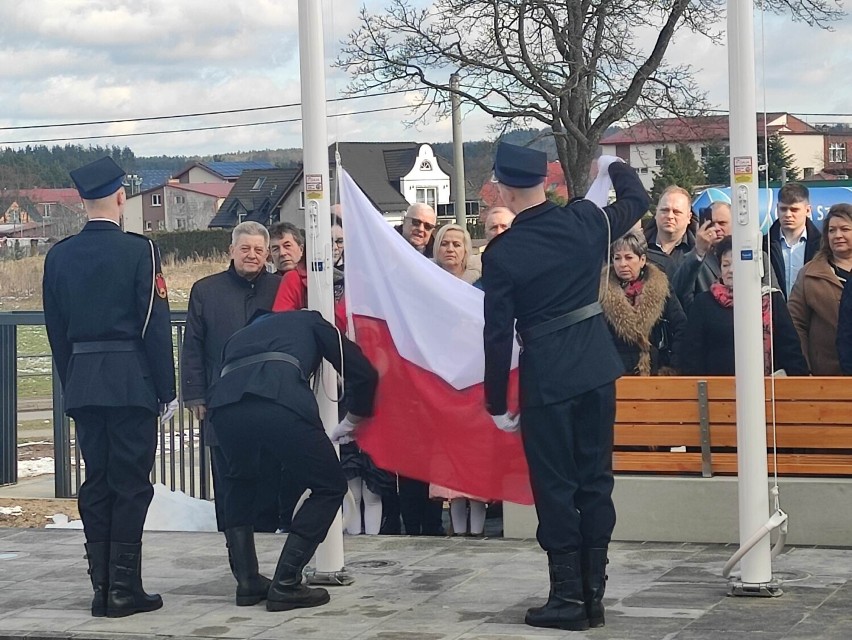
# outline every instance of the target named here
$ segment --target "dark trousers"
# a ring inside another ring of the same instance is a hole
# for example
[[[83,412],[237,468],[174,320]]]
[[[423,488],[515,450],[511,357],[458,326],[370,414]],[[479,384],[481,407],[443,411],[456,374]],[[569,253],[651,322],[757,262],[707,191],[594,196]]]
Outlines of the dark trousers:
[[[310,490],[310,495],[293,518],[290,527],[290,532],[310,541],[322,541],[334,519],[348,488],[346,480],[333,446],[321,425],[309,423],[287,408],[260,397],[248,396],[239,402],[215,409],[213,415],[213,426],[228,465],[227,478],[231,485],[224,504],[225,529],[253,524],[255,514],[254,496],[259,482],[265,481],[259,469],[261,452],[266,451],[281,465],[285,466],[294,481]]]
[[[85,480],[79,489],[78,504],[87,543],[111,542],[141,543],[143,526],[154,491],[150,481],[150,474],[155,458],[157,426],[157,414],[140,407],[86,407],[73,410],[77,440],[85,465]]]
[[[443,502],[439,500],[433,500],[429,498],[429,484],[418,480],[399,476],[399,506],[406,535],[417,535],[436,536],[443,535],[442,518]]]
[[[281,471],[280,465],[274,457],[264,450],[260,455],[259,472],[264,481],[258,483],[253,499],[255,516],[253,523],[254,530],[260,532],[275,532],[279,527],[279,512],[278,499]],[[228,471],[228,463],[219,445],[211,445],[211,469],[213,480],[215,510],[218,530],[224,532],[224,505],[231,490],[231,484],[227,477]]]
[[[521,408],[521,431],[539,523],[537,537],[540,546],[549,553],[564,553],[586,548],[607,547],[615,524],[615,510],[611,496],[614,484],[612,465],[613,428],[615,416],[615,386],[613,382],[562,402],[544,406]]]

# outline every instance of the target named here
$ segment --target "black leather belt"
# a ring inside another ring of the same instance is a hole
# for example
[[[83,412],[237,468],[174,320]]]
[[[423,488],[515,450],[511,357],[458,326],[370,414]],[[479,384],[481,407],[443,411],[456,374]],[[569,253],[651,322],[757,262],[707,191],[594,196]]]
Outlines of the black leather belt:
[[[227,374],[239,368],[255,364],[271,361],[282,361],[294,365],[299,371],[303,380],[305,379],[305,375],[302,370],[300,361],[294,356],[281,352],[265,352],[237,359],[226,364],[221,370],[220,377],[224,377]]]
[[[527,329],[518,333],[517,338],[519,345],[523,345],[544,336],[571,326],[602,313],[603,309],[598,301],[594,302],[552,319]]]
[[[108,341],[96,341],[74,342],[72,348],[72,354],[79,354],[109,352],[129,352],[142,351],[142,345],[140,341],[134,340],[112,340]]]

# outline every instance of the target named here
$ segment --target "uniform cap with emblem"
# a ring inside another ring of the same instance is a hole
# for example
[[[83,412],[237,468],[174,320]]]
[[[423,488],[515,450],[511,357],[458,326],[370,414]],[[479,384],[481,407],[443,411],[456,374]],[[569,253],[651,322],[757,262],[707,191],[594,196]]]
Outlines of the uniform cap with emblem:
[[[125,171],[110,157],[104,157],[98,160],[70,172],[71,177],[82,199],[87,200],[96,200],[113,194],[122,186],[125,175]]]
[[[495,181],[510,187],[519,188],[529,188],[540,184],[547,175],[547,158],[545,153],[537,150],[501,142],[497,149],[493,169]]]

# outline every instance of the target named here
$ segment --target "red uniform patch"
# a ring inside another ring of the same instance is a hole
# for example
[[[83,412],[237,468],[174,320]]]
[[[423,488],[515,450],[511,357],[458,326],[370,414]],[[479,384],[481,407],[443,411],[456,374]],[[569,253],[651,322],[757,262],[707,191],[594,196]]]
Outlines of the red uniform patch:
[[[167,297],[167,288],[165,279],[162,273],[157,273],[155,277],[155,284],[157,293],[161,298],[166,299]]]

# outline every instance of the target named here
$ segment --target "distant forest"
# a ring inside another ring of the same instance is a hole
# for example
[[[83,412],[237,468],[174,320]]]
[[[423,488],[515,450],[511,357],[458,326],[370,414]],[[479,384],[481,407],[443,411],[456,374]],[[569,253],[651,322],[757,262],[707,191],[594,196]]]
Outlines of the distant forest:
[[[106,146],[88,146],[68,144],[63,146],[29,146],[19,149],[0,149],[0,191],[33,188],[52,188],[73,187],[68,171],[106,155],[110,156],[130,174],[148,170],[166,170],[176,172],[192,161],[268,161],[282,168],[298,165],[301,161],[301,149],[297,148],[226,153],[206,156],[169,156],[137,157],[130,147]],[[495,141],[480,140],[464,143],[466,183],[478,190],[492,169]],[[556,157],[555,145],[552,138],[542,130],[526,129],[507,133],[500,139],[514,144],[528,145],[545,151],[552,160]],[[431,143],[435,153],[452,162],[452,142]]]

